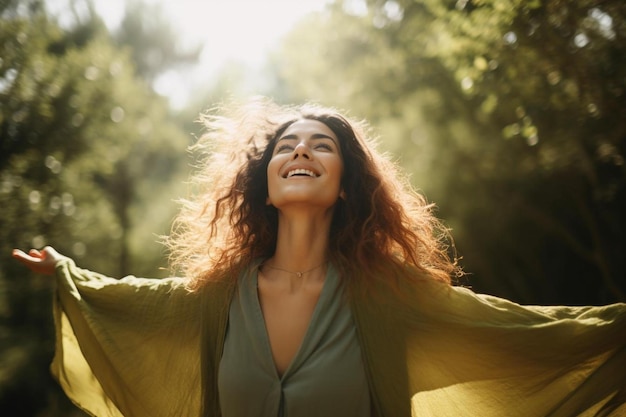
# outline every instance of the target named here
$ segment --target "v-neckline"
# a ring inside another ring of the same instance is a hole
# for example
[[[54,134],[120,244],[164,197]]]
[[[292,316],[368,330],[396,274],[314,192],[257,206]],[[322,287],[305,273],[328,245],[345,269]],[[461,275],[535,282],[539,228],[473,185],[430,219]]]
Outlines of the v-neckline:
[[[326,271],[324,282],[317,301],[303,337],[299,346],[289,364],[282,375],[279,374],[274,358],[264,315],[261,307],[259,290],[258,289],[258,281],[259,267],[255,268],[252,277],[252,288],[254,292],[254,308],[263,325],[260,332],[265,352],[265,356],[272,368],[275,376],[281,383],[288,378],[294,368],[302,362],[304,353],[303,351],[309,341],[314,325],[317,321],[323,304],[325,304],[328,296],[328,290],[335,285],[330,284],[331,270],[332,266],[329,264]]]

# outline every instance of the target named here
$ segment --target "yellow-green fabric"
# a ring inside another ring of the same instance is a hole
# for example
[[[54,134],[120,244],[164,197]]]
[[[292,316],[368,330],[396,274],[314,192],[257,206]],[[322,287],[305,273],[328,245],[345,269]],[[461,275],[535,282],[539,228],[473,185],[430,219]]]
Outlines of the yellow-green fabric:
[[[370,299],[354,299],[353,308],[379,416],[479,416],[483,417],[518,416],[626,416],[626,304],[617,304],[601,307],[552,307],[522,306],[500,298],[476,294],[466,288],[452,287],[429,280],[403,285],[399,292],[411,303],[400,303],[391,291],[381,286]]]
[[[407,302],[400,302],[397,295],[386,286],[350,300],[368,376],[375,415],[379,417],[426,416],[626,416],[626,306],[622,304],[599,307],[526,307],[495,297],[475,294],[469,290],[424,280],[406,284],[398,291]],[[202,291],[191,294],[185,290],[182,279],[151,280],[132,277],[117,280],[78,268],[69,258],[57,264],[58,289],[55,306],[57,348],[52,369],[68,396],[83,409],[96,416],[156,417],[175,416],[219,416],[217,373],[234,285],[222,283],[211,284]]]
[[[129,277],[118,280],[76,267],[72,260],[64,259],[57,264],[57,293],[54,309],[56,332],[56,350],[51,369],[69,398],[82,409],[97,417],[121,416],[132,417],[198,416],[200,411],[190,414],[188,410],[199,410],[201,402],[200,377],[200,325],[198,295],[187,292],[181,279],[154,280]]]

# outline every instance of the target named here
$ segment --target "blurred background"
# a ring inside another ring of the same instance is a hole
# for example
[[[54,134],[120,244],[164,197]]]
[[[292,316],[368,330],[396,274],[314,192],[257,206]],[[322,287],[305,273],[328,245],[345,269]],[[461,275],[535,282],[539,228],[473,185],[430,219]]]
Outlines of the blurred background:
[[[288,104],[312,100],[345,110],[353,117],[368,119],[381,137],[381,146],[409,172],[414,186],[438,207],[437,215],[451,228],[466,276],[461,284],[525,304],[602,304],[626,300],[626,4],[623,0],[263,0],[143,0],[0,0],[0,411],[5,416],[80,416],[49,376],[48,368],[54,349],[51,311],[52,279],[33,275],[9,258],[11,249],[53,245],[80,265],[118,278],[127,274],[159,278],[168,275],[165,253],[156,236],[168,233],[177,206],[174,199],[186,196],[191,160],[186,149],[202,131],[195,121],[199,113],[226,99],[262,94]]]

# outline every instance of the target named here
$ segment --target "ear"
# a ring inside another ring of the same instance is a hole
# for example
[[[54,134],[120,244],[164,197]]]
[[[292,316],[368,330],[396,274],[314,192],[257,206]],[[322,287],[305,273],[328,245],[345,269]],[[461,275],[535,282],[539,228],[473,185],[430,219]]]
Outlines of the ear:
[[[339,194],[339,198],[343,199],[345,202],[346,198],[346,194],[344,190],[342,189]]]
[[[267,195],[266,200],[265,202],[267,206],[273,205],[272,204],[272,203],[269,196],[268,197]]]

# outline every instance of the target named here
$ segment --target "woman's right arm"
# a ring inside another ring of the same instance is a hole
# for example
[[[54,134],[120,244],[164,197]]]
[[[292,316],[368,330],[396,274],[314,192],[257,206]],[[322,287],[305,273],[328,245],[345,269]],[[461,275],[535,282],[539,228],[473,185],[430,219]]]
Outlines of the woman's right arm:
[[[201,393],[201,329],[199,293],[189,293],[181,278],[148,279],[129,276],[118,279],[77,267],[73,260],[60,254],[49,246],[41,250],[13,251],[12,256],[35,273],[55,275],[53,314],[55,325],[55,356],[50,369],[69,397],[90,415],[117,417],[122,415],[144,417],[166,417],[178,415],[200,415]]]
[[[63,256],[58,253],[54,248],[48,246],[41,250],[31,249],[28,254],[18,249],[14,249],[12,252],[12,256],[17,260],[33,271],[33,272],[48,275],[53,275],[55,272],[55,267],[57,263]]]

